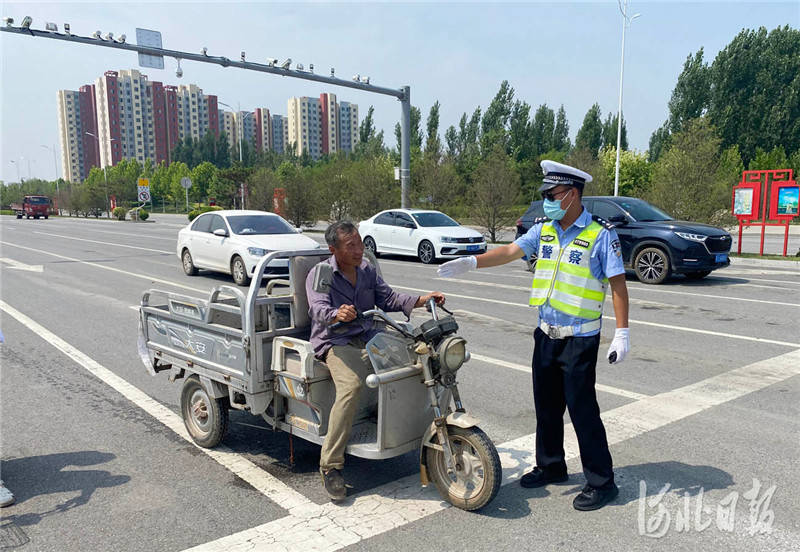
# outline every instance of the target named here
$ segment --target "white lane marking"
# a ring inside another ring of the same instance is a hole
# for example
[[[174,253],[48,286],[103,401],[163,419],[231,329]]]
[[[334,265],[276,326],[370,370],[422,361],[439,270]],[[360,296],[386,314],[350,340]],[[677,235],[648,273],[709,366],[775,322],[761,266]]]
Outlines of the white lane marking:
[[[0,299],[0,308],[75,362],[190,443],[194,444],[185,427],[181,417],[85,354]],[[312,502],[242,456],[223,446],[218,446],[214,450],[197,447],[201,451],[285,509],[291,512],[296,509],[313,510],[316,506]]]
[[[497,359],[470,352],[471,358],[478,361],[508,368],[525,373],[530,374],[532,370],[531,366],[527,366]],[[643,400],[650,396],[601,384],[595,384],[597,390],[617,395],[635,400]]]
[[[800,304],[748,298],[695,293],[682,291],[659,289],[652,286],[645,287],[637,285],[628,284],[628,291],[652,292],[674,294],[692,297],[703,297],[707,298],[759,303],[793,307],[800,307]],[[444,278],[433,278],[436,280],[470,285],[490,287],[524,291],[529,291],[530,287],[499,284],[488,282],[464,279]],[[774,290],[774,285],[770,287]]]
[[[6,264],[12,269],[39,273],[43,272],[43,265],[31,265],[25,264],[9,258],[0,258],[0,262]]]
[[[355,496],[346,506],[327,504],[311,515],[293,515],[191,548],[185,552],[236,552],[253,550],[318,551],[334,551],[411,523],[448,508],[432,485],[425,489],[420,487],[418,476],[414,475],[382,486],[367,493]],[[800,349],[786,354],[727,372],[688,386],[640,400],[605,412],[601,415],[605,424],[609,445],[615,445],[800,374]],[[503,486],[515,481],[534,464],[535,434],[531,434],[497,446],[503,466]],[[577,440],[572,424],[565,425],[565,451],[567,461],[579,456]]]
[[[44,232],[32,232],[35,234],[39,234],[65,239],[79,241],[111,246],[116,248],[120,247],[164,254],[177,255],[175,251],[169,251],[159,250],[142,247],[127,245],[111,242],[106,242],[82,238],[72,237],[55,234]]]
[[[629,324],[635,324],[655,327],[679,331],[683,331],[734,339],[784,346],[792,348],[800,348],[800,343],[787,342],[762,338],[751,336],[735,334],[677,326],[629,319]],[[604,315],[604,319],[616,320],[615,316]]]
[[[116,235],[124,236],[130,238],[134,239],[138,239],[142,237],[146,237],[148,239],[153,239],[168,240],[173,242],[177,242],[177,236],[173,237],[164,237],[156,236],[151,234],[141,235],[124,232],[105,231],[103,230],[93,229],[90,231],[94,234],[98,233]],[[60,237],[66,237],[65,235]]]
[[[481,301],[499,304],[529,308],[528,304],[523,304],[516,302],[512,302],[464,295],[460,295],[452,293],[447,293],[446,296],[449,297],[461,298],[476,301]],[[426,290],[415,288],[390,284],[393,289],[402,289],[416,292],[429,293],[430,290]]]
[[[714,336],[784,346],[794,348],[800,347],[800,343],[795,343],[761,338],[752,336],[733,334],[665,324],[642,321],[641,320],[629,319],[629,324],[636,324],[668,329],[692,333],[697,333]],[[447,296],[479,301],[484,301],[521,307],[526,309],[531,308],[527,304],[501,301],[497,300],[446,293]],[[415,292],[428,293],[429,290],[399,286],[389,284],[393,288],[409,290]],[[605,314],[603,319],[616,320],[614,316]]]
[[[193,287],[146,275],[138,274],[127,270],[123,270],[75,258],[69,257],[46,251],[18,245],[3,241],[0,241],[0,244],[8,246],[17,247],[25,250],[49,255],[66,260],[122,274],[132,277],[146,280],[152,283],[159,283],[201,293],[208,294],[211,290]]]

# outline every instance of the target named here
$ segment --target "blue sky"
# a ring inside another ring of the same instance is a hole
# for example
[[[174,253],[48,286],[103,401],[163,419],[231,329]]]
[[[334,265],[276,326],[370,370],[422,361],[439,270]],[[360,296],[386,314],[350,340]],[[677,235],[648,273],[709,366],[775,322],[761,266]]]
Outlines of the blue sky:
[[[211,54],[237,59],[243,49],[249,62],[273,57],[314,64],[317,72],[327,74],[332,66],[340,78],[369,74],[372,84],[395,88],[410,85],[413,104],[423,110],[423,124],[432,103],[441,102],[440,133],[479,106],[485,110],[505,78],[515,88],[515,97],[530,103],[533,112],[542,102],[555,109],[564,104],[573,140],[589,107],[598,101],[604,117],[618,108],[622,17],[615,1],[478,3],[434,2],[293,2],[24,2],[2,1],[0,12],[18,21],[31,14],[34,28],[44,29],[44,22],[70,23],[73,33],[88,37],[96,30],[134,37],[136,27],[160,30],[165,48],[195,52],[205,45]],[[646,150],[651,133],[666,120],[668,99],[687,56],[703,46],[708,62],[744,28],[790,26],[800,29],[800,2],[650,2],[630,0],[627,12],[641,14],[627,31],[623,109],[631,148]],[[0,180],[17,181],[15,160],[24,179],[30,176],[51,179],[56,175],[52,153],[41,145],[59,148],[56,95],[59,89],[75,89],[92,82],[106,70],[138,68],[134,53],[0,33]],[[333,92],[341,99],[359,104],[362,115],[374,104],[377,127],[385,130],[386,144],[395,147],[394,126],[400,115],[400,104],[393,98],[287,78],[183,61],[184,78],[175,78],[175,61],[167,58],[165,70],[141,69],[149,78],[169,84],[194,83],[226,103],[248,109],[267,106],[274,113],[285,114],[288,97]]]

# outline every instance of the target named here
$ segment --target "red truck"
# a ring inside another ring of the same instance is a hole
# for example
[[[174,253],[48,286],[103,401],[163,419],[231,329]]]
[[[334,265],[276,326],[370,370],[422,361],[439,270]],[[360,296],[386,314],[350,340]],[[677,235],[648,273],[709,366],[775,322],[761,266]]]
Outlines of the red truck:
[[[26,195],[23,199],[22,203],[15,203],[11,204],[11,208],[15,213],[18,220],[24,217],[26,215],[28,219],[33,218],[37,219],[41,217],[48,218],[50,209],[50,200],[47,196],[33,195]]]

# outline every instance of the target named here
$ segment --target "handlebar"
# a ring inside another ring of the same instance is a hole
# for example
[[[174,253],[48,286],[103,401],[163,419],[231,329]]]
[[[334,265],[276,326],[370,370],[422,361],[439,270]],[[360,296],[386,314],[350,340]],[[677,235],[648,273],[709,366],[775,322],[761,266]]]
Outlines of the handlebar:
[[[336,322],[329,327],[333,330],[336,330],[344,325],[373,316],[377,316],[387,324],[402,334],[407,337],[413,337],[413,335],[409,333],[401,326],[380,309],[373,309],[362,312],[357,310],[357,317],[348,322]]]

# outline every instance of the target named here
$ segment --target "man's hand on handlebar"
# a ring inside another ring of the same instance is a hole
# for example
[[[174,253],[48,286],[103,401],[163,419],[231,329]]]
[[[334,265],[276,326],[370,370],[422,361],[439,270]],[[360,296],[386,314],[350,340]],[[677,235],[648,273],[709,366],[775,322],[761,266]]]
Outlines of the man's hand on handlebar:
[[[358,315],[357,311],[353,305],[346,305],[342,304],[338,309],[335,316],[331,321],[332,324],[339,322],[345,323],[354,320]]]
[[[446,299],[443,293],[436,291],[420,296],[414,307],[415,308],[423,307],[428,300],[432,298],[434,299],[437,305],[444,305],[446,300]]]

